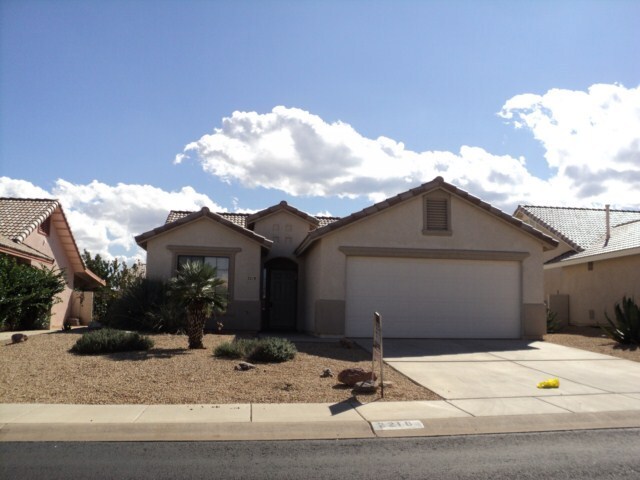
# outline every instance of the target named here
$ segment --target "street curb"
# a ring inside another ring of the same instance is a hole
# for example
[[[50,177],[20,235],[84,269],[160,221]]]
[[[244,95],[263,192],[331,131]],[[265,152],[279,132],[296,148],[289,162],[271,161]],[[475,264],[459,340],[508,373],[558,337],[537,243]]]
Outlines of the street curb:
[[[422,419],[424,428],[403,430],[373,430],[369,422],[292,422],[238,423],[135,424],[131,423],[121,424],[0,424],[0,442],[43,442],[92,441],[118,442],[151,441],[258,441],[291,440],[362,439],[520,433],[619,428],[640,428],[640,416],[636,410],[609,412],[458,418]]]

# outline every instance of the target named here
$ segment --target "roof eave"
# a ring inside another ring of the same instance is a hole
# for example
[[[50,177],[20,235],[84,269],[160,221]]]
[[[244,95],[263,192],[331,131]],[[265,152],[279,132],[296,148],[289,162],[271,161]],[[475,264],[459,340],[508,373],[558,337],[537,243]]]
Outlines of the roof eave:
[[[633,247],[633,248],[618,250],[612,252],[598,253],[591,255],[585,255],[575,259],[571,257],[557,262],[545,264],[544,269],[546,270],[565,267],[598,261],[620,258],[635,255],[640,255],[640,247]]]
[[[242,227],[224,218],[215,212],[211,212],[209,208],[204,207],[200,210],[192,213],[184,217],[141,234],[134,237],[137,244],[142,248],[146,250],[148,241],[157,236],[187,224],[200,218],[208,218],[234,231],[251,239],[265,248],[270,249],[274,242],[252,231]]]

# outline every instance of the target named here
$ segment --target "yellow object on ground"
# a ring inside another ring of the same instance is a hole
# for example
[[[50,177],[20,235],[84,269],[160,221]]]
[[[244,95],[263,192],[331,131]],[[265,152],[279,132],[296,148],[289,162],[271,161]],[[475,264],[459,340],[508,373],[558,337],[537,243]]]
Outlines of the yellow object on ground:
[[[559,388],[559,379],[557,378],[552,378],[544,381],[540,382],[537,384],[537,388],[541,389],[554,388]]]

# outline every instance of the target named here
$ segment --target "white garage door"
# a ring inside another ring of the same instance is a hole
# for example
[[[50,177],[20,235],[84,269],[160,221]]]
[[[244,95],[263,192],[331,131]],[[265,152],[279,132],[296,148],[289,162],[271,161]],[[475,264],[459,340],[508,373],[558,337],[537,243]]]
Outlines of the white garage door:
[[[521,337],[520,322],[520,266],[518,262],[364,257],[349,257],[347,263],[346,335],[352,337],[372,337],[372,312],[377,311],[383,316],[383,335],[388,338],[517,338]]]

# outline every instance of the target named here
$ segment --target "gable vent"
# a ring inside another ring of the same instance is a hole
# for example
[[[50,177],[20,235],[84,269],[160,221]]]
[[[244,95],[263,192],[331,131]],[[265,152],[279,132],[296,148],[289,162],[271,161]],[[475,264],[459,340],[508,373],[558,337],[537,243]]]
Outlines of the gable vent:
[[[447,199],[433,198],[426,198],[426,226],[427,230],[446,231],[449,229],[449,224]]]

